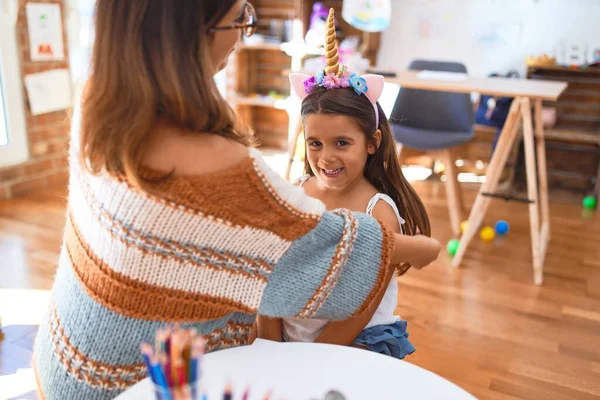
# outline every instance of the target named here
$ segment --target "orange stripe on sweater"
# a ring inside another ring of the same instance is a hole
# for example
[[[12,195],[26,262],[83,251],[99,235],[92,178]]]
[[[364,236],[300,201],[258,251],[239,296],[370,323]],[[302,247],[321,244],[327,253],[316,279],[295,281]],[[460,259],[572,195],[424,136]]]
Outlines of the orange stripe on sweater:
[[[119,181],[127,184],[129,189],[153,202],[188,212],[203,214],[236,226],[249,226],[271,232],[286,240],[295,240],[310,232],[318,223],[322,216],[303,212],[292,205],[280,196],[255,164],[253,158],[249,157],[243,163],[226,172],[218,172],[218,180],[213,173],[206,176],[176,176],[157,182],[147,182],[152,194],[137,189],[121,177]]]
[[[254,314],[256,310],[241,303],[228,298],[187,292],[180,290],[154,286],[130,278],[109,268],[106,264],[91,252],[88,245],[84,243],[70,216],[66,222],[65,235],[65,240],[68,256],[76,276],[90,297],[108,309],[130,317],[151,320],[179,322],[194,322],[217,319],[233,312],[244,312]]]

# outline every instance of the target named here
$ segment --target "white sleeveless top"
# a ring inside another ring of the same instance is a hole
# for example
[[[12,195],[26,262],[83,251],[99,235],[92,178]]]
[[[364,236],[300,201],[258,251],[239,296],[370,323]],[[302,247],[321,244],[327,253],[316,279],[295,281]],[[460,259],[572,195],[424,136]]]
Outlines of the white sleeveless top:
[[[329,321],[320,319],[309,319],[283,318],[283,339],[288,342],[312,342],[318,337]],[[394,276],[388,286],[382,300],[365,329],[373,326],[393,324],[401,318],[394,314],[398,300],[398,283]],[[389,196],[381,193],[377,193],[370,200],[367,206],[366,214],[371,215],[376,204],[381,200],[389,204],[393,209],[398,219],[402,231],[402,226],[405,222],[400,215],[395,203]],[[304,176],[300,181],[300,186],[309,178]]]

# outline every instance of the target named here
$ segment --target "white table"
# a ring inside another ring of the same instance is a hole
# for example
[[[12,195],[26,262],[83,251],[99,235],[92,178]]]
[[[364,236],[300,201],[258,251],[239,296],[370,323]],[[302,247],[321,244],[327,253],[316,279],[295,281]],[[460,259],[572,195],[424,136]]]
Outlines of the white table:
[[[261,399],[272,388],[272,400],[300,400],[323,399],[329,390],[334,389],[342,393],[347,400],[384,399],[445,399],[470,400],[475,398],[452,383],[424,369],[406,362],[364,350],[341,346],[307,343],[279,343],[257,339],[253,345],[229,349],[208,354],[204,358],[202,384],[207,390],[209,400],[221,400],[226,382],[230,382],[234,389],[233,400],[240,399],[246,387],[250,385],[250,400]],[[150,381],[146,379],[119,396],[117,400],[152,399],[152,389]]]

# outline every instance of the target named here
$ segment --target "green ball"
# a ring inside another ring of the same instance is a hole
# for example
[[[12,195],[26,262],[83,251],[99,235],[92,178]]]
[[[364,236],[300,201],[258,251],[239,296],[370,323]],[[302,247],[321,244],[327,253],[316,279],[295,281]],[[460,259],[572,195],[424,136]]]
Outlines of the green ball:
[[[447,252],[452,256],[454,256],[456,253],[459,247],[460,241],[457,239],[451,239],[447,244]]]
[[[593,210],[595,209],[597,205],[597,201],[595,197],[590,195],[585,197],[584,198],[582,202],[583,207],[588,210]]]

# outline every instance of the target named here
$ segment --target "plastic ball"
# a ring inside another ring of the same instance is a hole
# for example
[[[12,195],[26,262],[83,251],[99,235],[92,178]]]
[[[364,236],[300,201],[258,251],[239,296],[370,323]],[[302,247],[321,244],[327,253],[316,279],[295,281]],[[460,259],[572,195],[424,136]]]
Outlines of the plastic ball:
[[[496,234],[502,236],[506,235],[509,231],[509,225],[508,221],[500,220],[496,222],[495,226],[495,230]]]
[[[456,253],[458,249],[460,241],[457,239],[451,239],[447,244],[447,252],[452,256],[454,256]]]
[[[588,210],[594,210],[597,206],[597,201],[595,197],[590,195],[585,197],[584,198],[582,202],[583,207]]]
[[[480,232],[480,237],[485,241],[491,241],[493,240],[495,236],[495,232],[494,229],[488,226],[485,226]]]
[[[468,221],[466,220],[461,222],[460,227],[461,233],[464,233],[466,230],[468,226]]]

